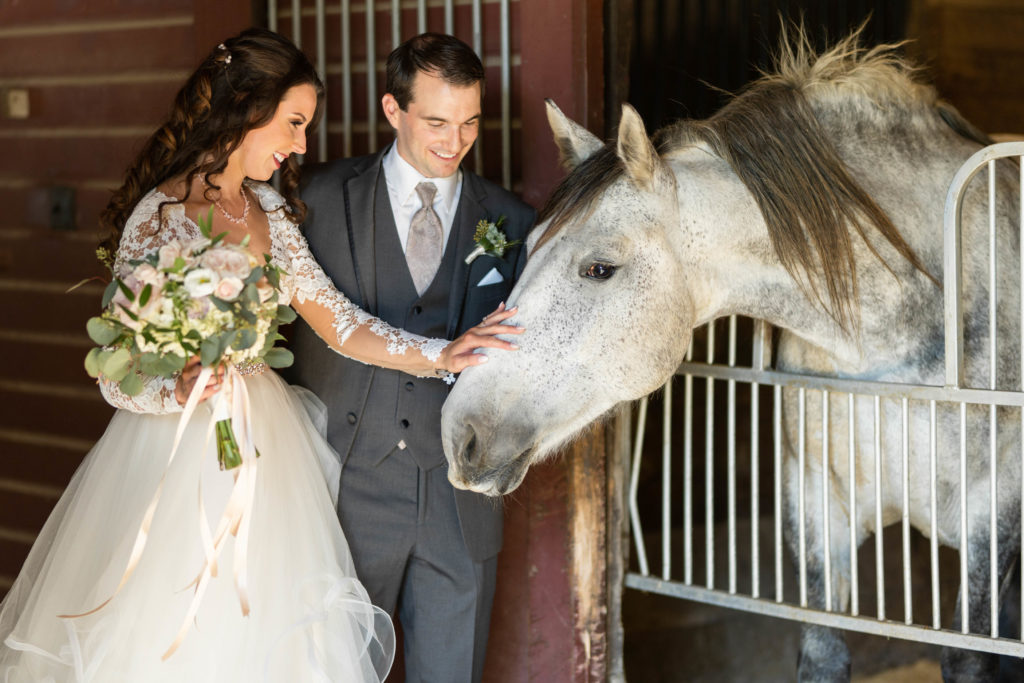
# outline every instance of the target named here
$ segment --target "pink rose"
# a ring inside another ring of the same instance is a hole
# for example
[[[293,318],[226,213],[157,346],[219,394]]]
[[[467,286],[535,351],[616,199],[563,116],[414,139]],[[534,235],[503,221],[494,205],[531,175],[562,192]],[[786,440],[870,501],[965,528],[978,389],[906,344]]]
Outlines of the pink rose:
[[[182,254],[182,250],[180,242],[175,239],[165,244],[160,247],[158,252],[159,256],[158,265],[159,269],[168,269],[173,267],[174,263]]]
[[[225,277],[218,282],[214,290],[214,295],[223,300],[228,301],[234,300],[240,293],[244,286],[242,280],[236,277]]]
[[[200,260],[202,266],[212,270],[222,275],[228,275],[224,271],[227,260],[227,256],[232,252],[223,248],[215,247],[205,252],[202,256]]]

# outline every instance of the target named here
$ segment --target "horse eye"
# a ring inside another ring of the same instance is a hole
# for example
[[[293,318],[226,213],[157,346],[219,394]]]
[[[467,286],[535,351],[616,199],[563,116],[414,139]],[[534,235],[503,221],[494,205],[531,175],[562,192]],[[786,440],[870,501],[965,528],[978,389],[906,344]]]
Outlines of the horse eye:
[[[587,278],[598,280],[604,280],[610,278],[616,271],[616,266],[610,264],[598,262],[593,262],[587,269],[584,274]]]

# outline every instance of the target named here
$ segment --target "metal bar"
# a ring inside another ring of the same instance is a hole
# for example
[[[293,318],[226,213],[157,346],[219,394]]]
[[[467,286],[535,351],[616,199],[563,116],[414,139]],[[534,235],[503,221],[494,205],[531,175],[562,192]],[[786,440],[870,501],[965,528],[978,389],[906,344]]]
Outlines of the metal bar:
[[[295,46],[301,49],[302,43],[301,20],[301,0],[292,0],[292,41],[294,42]]]
[[[427,4],[426,0],[418,0],[417,5],[417,33],[423,33],[427,31]]]
[[[705,396],[705,531],[706,575],[705,580],[706,588],[714,589],[714,455],[714,379],[708,378]],[[707,325],[707,362],[712,363],[714,359],[715,335],[715,323],[713,321]]]
[[[502,152],[502,185],[507,190],[511,190],[512,186],[511,171],[511,125],[510,44],[509,0],[500,0],[500,33],[501,85],[501,130]]]
[[[851,613],[856,617],[859,613],[858,545],[857,530],[858,513],[857,508],[857,490],[855,434],[856,417],[854,395],[848,393],[848,435],[850,516],[849,521],[850,549]]]
[[[472,22],[473,48],[483,63],[484,57],[482,37],[482,0],[472,0]],[[474,167],[478,175],[485,176],[484,167],[483,139],[474,146]]]
[[[800,606],[807,607],[806,526],[805,474],[806,460],[806,391],[801,388],[798,392],[798,467],[798,561]]]
[[[934,629],[939,629],[941,622],[940,612],[938,548],[937,505],[937,440],[936,401],[930,401],[930,434],[929,438],[930,462],[930,546],[932,603],[932,621]]]
[[[676,370],[676,374],[690,373],[697,377],[784,385],[789,387],[822,390],[828,390],[834,393],[853,393],[861,395],[877,395],[881,397],[899,399],[905,396],[912,400],[933,400],[985,405],[995,404],[1005,406],[1024,406],[1024,392],[980,389],[970,389],[859,380],[809,375],[767,370],[759,371],[742,367],[731,368],[724,365],[711,365],[683,361]]]
[[[671,491],[672,421],[671,417],[672,407],[672,377],[664,386],[663,404],[662,439],[662,579],[669,580],[671,576]]]
[[[1024,643],[1014,640],[992,638],[980,635],[965,635],[947,630],[934,630],[923,627],[848,615],[837,612],[828,613],[823,611],[739,595],[733,595],[720,591],[709,591],[699,587],[661,581],[655,578],[628,573],[625,581],[626,587],[753,613],[875,635],[932,643],[938,645],[971,649],[1018,657],[1024,656]]]
[[[902,415],[902,536],[903,570],[904,614],[904,622],[908,624],[913,623],[911,575],[910,532],[909,471],[909,400],[905,398],[901,401]]]
[[[782,399],[782,387],[776,384],[773,388],[773,417],[774,491],[775,561],[775,598],[777,602],[783,602],[783,576],[782,572],[783,562],[782,511],[782,430],[781,421]]]
[[[946,199],[944,213],[944,316],[945,338],[945,379],[947,387],[962,387],[964,382],[962,313],[961,306],[962,287],[960,219],[963,199],[969,182],[981,167],[993,159],[1008,156],[1024,156],[1024,142],[1007,142],[985,147],[974,154],[962,165],[953,178]]]
[[[375,16],[375,6],[373,0],[367,0],[365,18],[366,40],[367,116],[368,148],[371,152],[377,149],[377,126],[378,116],[377,109],[379,105],[377,93],[377,82]]]
[[[391,13],[392,46],[392,50],[402,43],[401,34],[401,0],[392,0]],[[367,0],[370,4],[374,0]]]
[[[881,443],[881,422],[880,397],[874,396],[874,446],[875,474],[874,480],[875,494],[875,531],[876,565],[877,610],[876,619],[885,620],[884,560],[882,514]]]
[[[636,438],[632,458],[629,494],[629,506],[631,527],[637,552],[638,561],[641,573],[645,575],[649,575],[649,569],[639,512],[637,498],[640,463],[645,435],[648,401],[648,397],[640,400],[637,421]]]
[[[969,615],[968,606],[969,602],[968,565],[967,507],[967,454],[966,404],[960,404],[960,541],[959,556],[960,560],[962,632],[969,633]]]
[[[990,366],[989,389],[995,390],[997,379],[998,339],[997,312],[998,308],[996,222],[996,160],[990,160],[987,165],[988,173],[989,262],[989,354]],[[998,638],[998,612],[999,582],[998,571],[997,494],[996,478],[997,474],[997,407],[993,404],[990,408],[989,430],[990,450],[990,526],[989,530],[990,578],[990,617],[991,635]]]
[[[326,83],[326,31],[325,27],[326,15],[325,0],[316,0],[315,7],[316,14],[315,19],[316,47],[317,69],[321,79]],[[318,139],[317,149],[318,153],[317,161],[323,162],[327,160],[327,127],[326,123],[328,119],[327,103],[325,97],[324,108],[321,118],[322,122],[317,131]]]
[[[733,593],[737,592],[737,552],[736,497],[736,383],[734,379],[727,382],[727,466],[728,532],[729,592]],[[732,314],[729,318],[728,337],[728,363],[732,368],[736,363],[736,316]]]
[[[454,34],[454,4],[453,0],[445,0],[444,5],[444,32],[450,35]]]
[[[267,6],[268,22],[268,29],[274,32],[278,32],[278,9],[276,0],[268,0]]]
[[[831,567],[830,517],[829,498],[829,474],[830,470],[829,457],[829,394],[826,390],[822,395],[822,472],[821,477],[822,495],[822,537],[824,561],[825,593],[825,611],[832,611]]]
[[[353,156],[352,139],[353,134],[352,105],[352,75],[351,52],[351,19],[350,0],[341,0],[340,14],[341,24],[342,91],[342,119],[343,157],[349,157]]]
[[[693,583],[693,423],[693,375],[684,375],[684,533],[684,582],[689,585]],[[686,358],[692,358],[693,350],[693,340],[691,335]]]

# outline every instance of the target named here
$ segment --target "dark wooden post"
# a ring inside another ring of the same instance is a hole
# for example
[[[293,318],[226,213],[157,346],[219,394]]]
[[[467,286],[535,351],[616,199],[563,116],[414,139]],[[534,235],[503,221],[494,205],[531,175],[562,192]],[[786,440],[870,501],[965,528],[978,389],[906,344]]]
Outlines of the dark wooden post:
[[[499,559],[499,580],[486,676],[487,682],[568,681],[584,683],[607,680],[609,673],[608,476],[612,428],[598,425],[553,460],[534,468],[521,488],[506,501],[506,545]],[[522,139],[529,142],[522,158],[522,195],[527,202],[539,207],[563,174],[547,123],[544,100],[551,97],[567,115],[601,136],[604,128],[602,0],[521,0],[520,72]],[[611,611],[618,624],[617,607]]]

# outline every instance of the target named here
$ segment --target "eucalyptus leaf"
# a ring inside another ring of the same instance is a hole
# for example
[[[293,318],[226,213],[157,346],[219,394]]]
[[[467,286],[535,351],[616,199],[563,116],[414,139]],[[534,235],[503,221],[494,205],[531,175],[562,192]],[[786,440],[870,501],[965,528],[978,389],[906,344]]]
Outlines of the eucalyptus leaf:
[[[87,322],[87,331],[91,340],[102,347],[110,344],[120,336],[120,331],[118,325],[108,320],[101,317],[92,317]]]
[[[215,364],[221,358],[221,349],[217,339],[213,336],[202,341],[200,345],[200,356],[201,364],[205,367],[209,367]]]
[[[264,356],[264,360],[271,368],[282,368],[292,366],[294,359],[292,352],[283,348],[273,348]]]
[[[264,275],[264,269],[259,266],[255,266],[250,272],[243,282],[246,285],[257,283]]]
[[[269,283],[276,289],[280,289],[280,271],[276,268],[267,268],[265,271],[265,275]]]
[[[139,303],[140,307],[146,306],[152,294],[152,285],[147,283],[140,293],[139,298]]]
[[[94,347],[88,352],[84,363],[87,374],[91,377],[95,378],[100,375],[99,357],[102,352],[102,349],[98,347]]]
[[[276,315],[278,321],[282,324],[288,324],[294,321],[297,316],[296,312],[290,306],[278,305]]]
[[[108,356],[101,360],[102,364],[100,368],[101,373],[110,380],[116,382],[120,382],[128,375],[132,362],[132,358],[130,352],[126,349],[122,348],[114,351]]]
[[[217,309],[223,312],[230,312],[232,309],[232,305],[231,303],[210,294],[209,299]]]
[[[101,302],[101,307],[106,308],[116,293],[118,288],[118,283],[116,280],[112,280],[106,287],[103,294]]]
[[[136,372],[130,372],[122,379],[119,386],[122,393],[128,396],[135,396],[142,392],[144,385],[142,378]]]
[[[253,346],[257,340],[257,336],[255,331],[249,328],[243,328],[237,332],[231,345],[234,350],[244,350]]]

